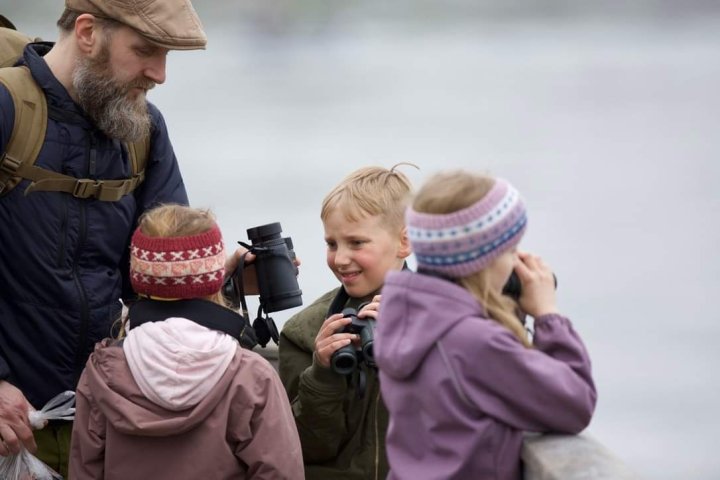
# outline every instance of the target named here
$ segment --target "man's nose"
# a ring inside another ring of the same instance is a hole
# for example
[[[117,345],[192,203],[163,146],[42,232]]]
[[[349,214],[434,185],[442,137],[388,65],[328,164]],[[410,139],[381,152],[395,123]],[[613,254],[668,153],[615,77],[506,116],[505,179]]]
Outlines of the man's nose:
[[[154,56],[149,61],[144,72],[145,77],[157,84],[161,84],[165,82],[166,78],[166,64],[167,52]]]

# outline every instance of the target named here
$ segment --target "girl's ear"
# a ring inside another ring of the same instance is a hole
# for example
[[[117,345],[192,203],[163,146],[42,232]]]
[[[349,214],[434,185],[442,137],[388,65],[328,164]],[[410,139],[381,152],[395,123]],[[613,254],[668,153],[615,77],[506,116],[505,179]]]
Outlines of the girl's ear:
[[[400,247],[398,251],[398,258],[406,259],[412,252],[411,246],[408,235],[407,227],[403,227],[400,233]]]

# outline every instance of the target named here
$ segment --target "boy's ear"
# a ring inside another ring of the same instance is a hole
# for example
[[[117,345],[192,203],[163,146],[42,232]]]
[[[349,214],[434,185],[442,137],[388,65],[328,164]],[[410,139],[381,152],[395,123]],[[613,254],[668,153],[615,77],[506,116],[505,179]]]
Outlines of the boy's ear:
[[[398,257],[404,259],[408,257],[412,252],[411,245],[409,240],[407,227],[403,227],[400,233],[400,247],[398,253]]]

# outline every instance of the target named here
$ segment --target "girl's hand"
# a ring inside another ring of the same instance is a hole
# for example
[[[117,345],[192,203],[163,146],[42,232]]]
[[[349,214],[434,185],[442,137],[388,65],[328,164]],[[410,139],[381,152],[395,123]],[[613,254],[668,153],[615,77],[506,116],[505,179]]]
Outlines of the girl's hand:
[[[557,313],[555,285],[552,270],[544,263],[540,257],[524,252],[518,252],[518,259],[514,267],[522,285],[522,293],[518,301],[523,311],[535,318],[546,314]]]
[[[325,368],[330,368],[330,362],[333,353],[339,349],[349,344],[358,338],[358,335],[347,333],[335,333],[344,328],[347,324],[351,323],[351,319],[343,317],[341,313],[331,315],[325,320],[318,333],[315,340],[315,348],[314,355],[317,363]]]

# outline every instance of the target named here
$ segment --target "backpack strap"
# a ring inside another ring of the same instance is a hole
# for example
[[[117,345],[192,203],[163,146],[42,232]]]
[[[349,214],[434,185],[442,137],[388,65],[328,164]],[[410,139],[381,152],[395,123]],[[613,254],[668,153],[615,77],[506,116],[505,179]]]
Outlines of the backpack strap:
[[[44,94],[26,67],[0,68],[0,82],[4,84],[10,93],[15,106],[15,119],[13,131],[4,153],[0,158],[0,194],[6,194],[24,178],[32,181],[25,191],[25,195],[37,191],[59,191],[69,193],[78,198],[95,198],[102,201],[117,201],[137,188],[144,179],[150,141],[149,136],[138,142],[127,145],[133,176],[128,179],[108,180],[80,179],[35,166],[35,162],[44,142],[48,117],[47,104]]]
[[[145,173],[145,169],[149,155],[150,147],[150,135],[148,135],[137,142],[129,143],[127,144],[128,152],[134,177],[139,177],[139,181],[138,184],[144,180]]]
[[[15,116],[13,130],[5,152],[0,159],[0,193],[7,192],[22,180],[17,174],[23,169],[23,159],[32,159],[30,163],[34,163],[43,145],[47,126],[47,103],[43,92],[37,85],[26,67],[0,68],[0,83],[4,84],[10,93],[15,107]]]

